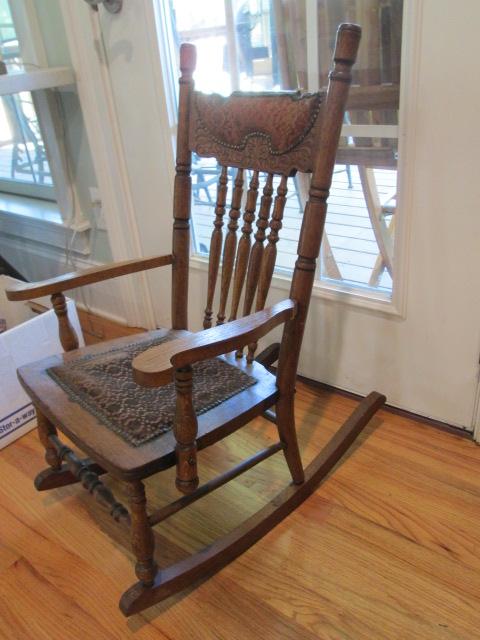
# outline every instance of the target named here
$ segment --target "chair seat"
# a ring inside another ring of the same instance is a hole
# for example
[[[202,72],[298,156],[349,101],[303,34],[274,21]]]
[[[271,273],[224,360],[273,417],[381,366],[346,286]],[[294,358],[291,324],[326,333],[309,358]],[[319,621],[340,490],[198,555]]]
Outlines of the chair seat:
[[[175,439],[171,428],[174,416],[175,396],[173,385],[156,389],[144,389],[134,383],[128,370],[132,358],[143,349],[159,342],[184,336],[186,332],[163,329],[103,343],[49,358],[23,367],[19,371],[19,379],[40,410],[87,455],[115,476],[123,479],[142,478],[175,464]],[[194,399],[199,424],[197,444],[199,449],[209,445],[240,427],[273,404],[277,397],[276,378],[258,363],[247,364],[244,358],[238,359],[231,354],[194,367],[194,380],[197,384],[197,395]],[[103,390],[98,404],[95,391],[98,387]]]

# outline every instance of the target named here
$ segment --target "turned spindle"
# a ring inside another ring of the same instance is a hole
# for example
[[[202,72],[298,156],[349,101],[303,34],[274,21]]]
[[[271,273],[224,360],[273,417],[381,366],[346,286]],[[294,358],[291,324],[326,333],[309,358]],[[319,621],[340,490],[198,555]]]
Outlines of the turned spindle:
[[[238,169],[234,185],[230,210],[229,215],[228,231],[225,240],[222,264],[222,272],[219,311],[217,315],[217,324],[220,325],[225,322],[227,301],[233,272],[237,241],[238,220],[240,216],[240,208],[243,194],[244,174],[243,169]]]
[[[49,437],[52,435],[57,435],[57,431],[53,424],[41,413],[36,406],[36,411],[37,427],[39,439],[45,450],[45,459],[50,468],[55,471],[60,470],[62,462],[54,446],[50,441]]]
[[[231,311],[229,321],[235,320],[237,316],[240,299],[246,276],[251,247],[252,224],[255,218],[255,211],[258,197],[259,177],[259,172],[254,170],[249,186],[243,219],[242,235],[239,241],[235,266]]]
[[[188,329],[188,284],[190,248],[191,177],[191,152],[188,145],[188,125],[190,110],[191,95],[194,88],[193,74],[196,64],[196,51],[194,46],[188,43],[183,43],[180,49],[180,59],[181,75],[180,79],[176,168],[176,173],[174,183],[174,194],[173,213],[174,219],[172,249],[173,256],[172,275],[172,329]]]
[[[54,311],[57,317],[59,330],[59,337],[62,347],[66,352],[78,349],[79,343],[77,335],[68,317],[68,311],[65,296],[61,293],[56,293],[51,296],[51,300]]]
[[[224,224],[223,220],[226,209],[226,202],[228,187],[228,169],[225,165],[222,169],[218,184],[217,197],[215,212],[214,229],[212,233],[209,256],[208,285],[206,306],[204,314],[203,329],[211,328],[213,312],[212,308],[219,268],[223,238],[223,233],[222,228]]]
[[[193,404],[192,393],[193,378],[191,365],[175,370],[175,383],[177,394],[174,433],[176,441],[176,486],[182,493],[190,493],[197,488],[199,481],[197,470],[197,449],[196,440],[198,428],[198,423]]]
[[[279,240],[279,233],[282,227],[282,223],[286,201],[288,176],[282,176],[277,190],[272,217],[270,223],[270,232],[267,238],[268,242],[263,254],[258,284],[256,303],[256,311],[262,310],[265,306],[275,266],[277,255],[277,244]],[[252,363],[257,345],[253,343],[248,346],[247,362]]]
[[[126,487],[129,499],[129,503],[131,515],[131,540],[132,548],[136,558],[135,571],[138,578],[146,587],[153,585],[157,570],[157,566],[153,558],[155,542],[153,532],[149,523],[146,508],[146,498],[144,484],[139,480],[126,483]]]

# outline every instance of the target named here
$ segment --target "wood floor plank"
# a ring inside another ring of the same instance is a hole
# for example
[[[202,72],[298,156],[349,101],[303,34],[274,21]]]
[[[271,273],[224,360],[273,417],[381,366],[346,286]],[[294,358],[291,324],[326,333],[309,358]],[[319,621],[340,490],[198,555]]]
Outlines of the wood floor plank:
[[[306,625],[320,637],[336,637],[357,639],[384,638],[470,638],[478,619],[475,594],[468,596],[457,588],[452,563],[439,579],[438,558],[431,552],[426,554],[422,548],[387,529],[382,528],[337,506],[332,508],[315,495],[292,518],[290,523],[283,523],[270,548],[270,552],[262,563],[261,577],[250,554],[245,554],[236,565],[228,568],[236,578],[241,575],[246,588],[286,614]],[[299,569],[296,549],[300,549],[309,559],[308,572]],[[275,558],[284,558],[280,577]],[[479,575],[475,574],[476,592],[478,597]],[[422,559],[421,569],[415,564]],[[265,584],[271,585],[265,592]]]
[[[374,419],[350,452],[313,495],[264,539],[213,578],[126,621],[116,607],[120,593],[135,581],[128,537],[78,485],[39,494],[33,489],[32,478],[44,467],[43,452],[33,431],[0,453],[0,639],[122,638],[185,640],[311,639],[346,640],[462,640],[480,638],[480,529],[480,448],[471,442],[384,411]],[[281,452],[156,528],[157,560],[163,567],[228,531],[274,496],[289,480]],[[357,404],[354,400],[298,384],[296,415],[303,457],[307,464]],[[220,444],[199,453],[201,478],[207,480],[275,439],[275,427],[261,418]],[[147,481],[147,494],[154,508],[177,496],[174,486],[174,469]],[[107,478],[107,482],[124,501],[123,487]]]
[[[317,640],[318,636],[289,616],[270,606],[266,600],[259,599],[247,589],[244,583],[232,580],[223,572],[217,575],[217,579],[208,581],[185,595],[172,597],[164,603],[160,603],[144,613],[144,617],[166,631],[168,637],[181,639],[191,637],[200,640],[256,640],[260,638],[276,638],[284,640]]]
[[[70,601],[74,602],[84,611],[88,611],[91,627],[109,629],[109,637],[121,640],[125,637],[125,631],[120,627],[111,625],[111,621],[119,617],[117,601],[121,594],[118,582],[110,573],[110,564],[101,563],[97,566],[85,562],[80,556],[65,549],[62,544],[46,536],[42,530],[15,517],[4,505],[7,501],[2,497],[0,508],[0,534],[2,538],[8,540],[17,553],[23,553],[22,561],[35,569],[44,581],[37,588],[43,588],[47,583],[58,591]],[[164,637],[149,627],[144,629],[136,637],[143,639],[160,638]],[[59,635],[52,634],[51,638],[64,638],[61,634],[61,610],[49,611],[49,616],[55,618],[59,624]],[[24,607],[24,615],[30,616],[30,600],[22,595],[20,599]],[[90,538],[98,544],[99,532],[92,532]],[[101,594],[111,594],[104,600]],[[91,584],[95,585],[95,589],[86,587]],[[18,575],[11,571],[12,575]]]
[[[106,627],[102,626],[96,621],[92,625],[92,618],[71,599],[45,579],[32,565],[22,558],[18,560],[1,574],[0,587],[0,599],[1,603],[0,628],[1,637],[10,640],[50,640],[54,638],[70,638],[81,637],[87,640],[110,640],[115,637]]]
[[[10,548],[2,541],[0,544],[0,572],[9,567],[17,560],[21,557],[20,555]]]

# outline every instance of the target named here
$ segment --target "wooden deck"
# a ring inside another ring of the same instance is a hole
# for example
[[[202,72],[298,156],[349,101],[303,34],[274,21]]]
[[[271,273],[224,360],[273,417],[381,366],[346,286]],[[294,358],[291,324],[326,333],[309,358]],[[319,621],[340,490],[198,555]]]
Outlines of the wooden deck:
[[[378,249],[361,186],[357,168],[351,166],[352,188],[349,188],[347,174],[344,166],[337,166],[330,195],[326,225],[326,230],[335,259],[345,284],[361,287],[368,287],[370,276],[378,255]],[[278,249],[277,269],[290,272],[293,268],[296,257],[297,242],[302,219],[298,198],[293,180],[289,180],[289,194]],[[208,204],[206,190],[200,190],[195,201],[193,217],[196,248],[200,253],[206,253],[213,226],[213,217],[214,185],[211,185],[211,194],[212,204]],[[375,170],[375,177],[381,202],[384,203],[395,197],[396,183],[396,170]],[[389,295],[392,289],[392,280],[385,270],[376,289]],[[327,277],[322,273],[322,278]]]
[[[12,159],[14,148],[13,144],[0,142],[0,179],[10,180],[14,179],[24,184],[32,184],[32,175],[29,171],[29,167],[27,165],[22,172],[16,170],[12,179]],[[48,186],[52,185],[52,179],[50,173],[44,177],[43,185],[44,184]],[[33,160],[34,160],[34,151],[31,145],[29,145],[29,150],[35,170],[38,168]],[[45,171],[48,171],[48,166],[45,160]],[[36,177],[38,179],[37,174]]]

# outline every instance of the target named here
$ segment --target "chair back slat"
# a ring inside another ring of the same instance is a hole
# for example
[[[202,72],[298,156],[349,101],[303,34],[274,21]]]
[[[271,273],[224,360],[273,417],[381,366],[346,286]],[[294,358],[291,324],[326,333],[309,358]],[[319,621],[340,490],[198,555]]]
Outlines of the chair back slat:
[[[273,174],[269,173],[267,176],[260,205],[258,217],[256,222],[257,230],[255,234],[255,241],[252,248],[247,273],[247,278],[243,310],[243,316],[249,315],[252,309],[258,283],[264,248],[264,243],[266,236],[272,201],[273,189]]]
[[[279,232],[282,227],[282,223],[288,190],[287,185],[288,176],[282,176],[278,185],[275,199],[273,211],[269,226],[270,230],[267,240],[267,245],[264,250],[260,270],[255,308],[258,312],[263,309],[268,295],[277,257],[277,243],[279,239]],[[256,347],[256,343],[253,343],[248,346],[247,362],[253,362]]]
[[[279,238],[279,233],[282,227],[282,223],[288,190],[287,185],[287,176],[282,176],[277,189],[273,211],[269,226],[270,230],[262,259],[256,302],[256,311],[261,311],[264,307],[268,294],[277,256],[277,245]]]
[[[218,183],[215,213],[214,227],[211,238],[209,257],[208,279],[207,300],[204,316],[203,327],[207,329],[212,327],[213,302],[218,274],[223,240],[223,220],[226,209],[226,203],[228,187],[228,167],[222,167]]]
[[[278,380],[279,388],[291,390],[296,368],[326,215],[326,206],[351,77],[351,70],[358,48],[360,29],[357,25],[345,24],[339,28],[334,58],[335,66],[330,74],[328,90],[312,94],[297,92],[259,93],[236,92],[228,97],[200,93],[193,88],[191,46],[183,47],[176,187],[175,194],[173,324],[175,328],[186,328],[186,308],[188,232],[190,212],[189,176],[191,154],[214,159],[222,167],[216,202],[214,227],[211,239],[207,297],[203,321],[205,329],[211,327],[214,315],[213,304],[216,297],[216,280],[220,279],[217,325],[225,322],[230,298],[229,321],[237,318],[241,304],[243,315],[265,308],[277,257],[277,246],[286,204],[287,180],[298,172],[313,174],[308,199],[304,209],[290,294],[297,304],[296,314],[286,326],[280,354]],[[228,231],[223,233],[228,182],[227,166],[236,169],[228,221]],[[250,175],[241,231],[238,233],[244,189],[244,175]],[[264,179],[263,192],[256,221],[256,207],[260,185]],[[279,183],[273,205],[272,198],[277,179]],[[254,349],[249,348],[248,360],[253,359]],[[256,231],[252,245],[253,226],[256,222]]]
[[[258,196],[259,178],[259,172],[254,170],[249,186],[243,218],[242,236],[239,241],[235,266],[233,290],[230,316],[229,321],[236,319],[242,291],[244,284],[248,266],[251,248],[251,244],[252,224],[255,219],[255,214]]]
[[[222,262],[222,273],[219,311],[217,315],[217,324],[220,325],[225,322],[227,301],[233,272],[237,243],[238,218],[240,217],[240,210],[243,193],[244,175],[244,170],[241,168],[237,170],[232,197],[229,215],[228,231],[225,238]]]

